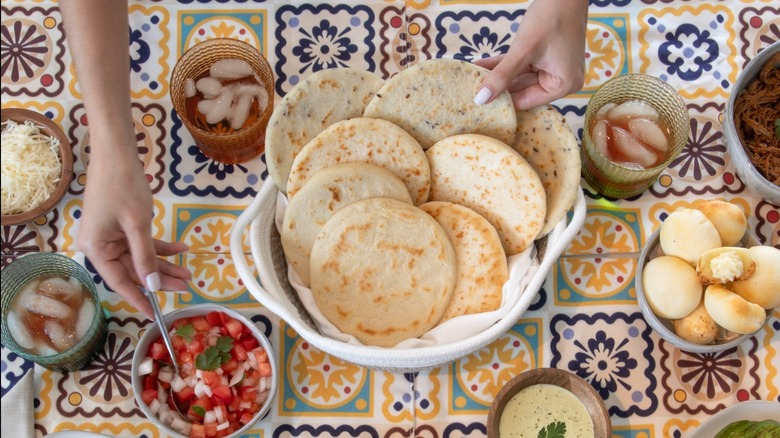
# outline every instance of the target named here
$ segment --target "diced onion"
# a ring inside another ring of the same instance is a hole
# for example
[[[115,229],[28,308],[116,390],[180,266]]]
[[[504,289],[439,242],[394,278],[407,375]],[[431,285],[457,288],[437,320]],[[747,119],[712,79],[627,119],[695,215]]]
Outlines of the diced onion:
[[[193,387],[195,395],[199,398],[203,397],[205,394],[205,390],[204,388],[206,387],[205,383],[201,382],[199,382]]]
[[[158,380],[164,382],[169,383],[173,380],[174,376],[174,374],[173,370],[165,368],[166,369],[161,369],[158,374]]]
[[[219,424],[218,425],[216,429],[219,431],[227,429],[229,426],[229,422],[226,421]]]
[[[228,385],[230,387],[232,387],[239,383],[243,377],[243,373],[235,373],[231,379]]]
[[[177,375],[172,381],[171,384],[173,391],[177,393],[181,391],[186,387],[187,387],[187,383],[184,379]]]
[[[150,357],[146,357],[148,358],[143,359],[139,365],[137,371],[138,375],[141,376],[148,374],[150,374],[153,370],[153,359]]]
[[[59,140],[55,137],[50,137],[41,133],[40,128],[30,121],[19,124],[11,120],[3,122],[1,157],[0,155],[1,177],[1,197],[0,208],[3,214],[17,214],[32,210],[48,199],[54,191],[61,177],[62,166],[59,149]]]
[[[161,405],[159,401],[156,399],[152,399],[148,406],[150,410],[153,414],[157,414],[158,410],[159,410]]]
[[[205,413],[203,421],[204,424],[208,423],[212,423],[216,422],[216,413],[212,410],[210,410]]]
[[[224,406],[219,406],[214,409],[214,410],[216,417],[217,422],[222,423],[225,421],[225,416],[223,410],[224,410]]]
[[[188,424],[182,419],[178,417],[174,418],[171,424],[171,427],[175,430],[181,433],[183,433],[186,424]]]

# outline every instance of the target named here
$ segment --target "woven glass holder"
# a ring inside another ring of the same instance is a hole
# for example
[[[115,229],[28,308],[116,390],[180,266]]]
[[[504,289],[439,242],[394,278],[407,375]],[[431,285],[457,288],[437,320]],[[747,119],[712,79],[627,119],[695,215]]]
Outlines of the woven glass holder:
[[[205,40],[188,49],[177,62],[173,69],[170,90],[170,97],[175,110],[200,150],[208,157],[225,164],[234,164],[244,162],[261,154],[264,150],[265,131],[273,110],[274,94],[274,77],[271,67],[265,57],[255,48],[249,44],[238,40],[227,38],[217,38]],[[189,79],[195,80],[208,73],[209,69],[216,61],[235,58],[244,60],[249,63],[262,81],[269,96],[268,104],[260,116],[251,126],[233,131],[220,133],[211,132],[198,126],[190,120],[186,109],[185,82]]]
[[[2,287],[2,341],[3,345],[22,357],[53,371],[60,372],[80,370],[90,363],[103,350],[108,332],[108,326],[95,285],[87,271],[76,261],[64,255],[53,253],[32,253],[16,260],[3,269],[1,281]],[[39,356],[32,354],[20,346],[10,334],[7,324],[7,315],[16,296],[26,284],[34,279],[49,276],[64,276],[76,278],[90,295],[95,308],[94,317],[84,337],[69,349],[61,353],[49,356]]]
[[[615,77],[602,85],[589,100],[585,115],[581,152],[582,166],[582,175],[592,188],[603,195],[613,198],[628,198],[641,194],[655,182],[661,174],[680,153],[687,143],[690,131],[690,119],[686,105],[675,89],[665,82],[653,76],[642,74],[628,74]],[[596,114],[601,107],[610,102],[618,103],[634,99],[644,100],[657,110],[669,129],[670,133],[670,150],[665,161],[655,167],[642,170],[636,170],[621,166],[604,157],[597,149],[590,136],[590,129]]]

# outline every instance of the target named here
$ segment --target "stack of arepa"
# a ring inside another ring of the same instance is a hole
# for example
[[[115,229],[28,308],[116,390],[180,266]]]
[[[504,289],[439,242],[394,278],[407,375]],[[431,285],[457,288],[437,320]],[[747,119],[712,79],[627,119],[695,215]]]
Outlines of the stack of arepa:
[[[503,287],[509,278],[508,258],[519,255],[531,257],[534,241],[548,233],[572,206],[579,188],[580,166],[576,139],[558,112],[548,105],[529,112],[516,112],[507,93],[485,105],[477,106],[472,101],[486,70],[462,61],[440,59],[422,62],[385,81],[350,69],[334,69],[313,74],[288,93],[274,111],[266,136],[269,175],[288,201],[280,228],[282,247],[292,270],[291,283],[309,291],[323,317],[341,332],[368,346],[391,347],[405,340],[419,337],[438,325],[454,318],[494,311],[502,307]]]
[[[691,208],[681,208],[671,212],[660,227],[659,238],[662,254],[646,263],[642,275],[642,285],[648,305],[657,316],[672,321],[675,333],[686,341],[702,345],[712,344],[729,337],[729,333],[748,334],[755,332],[764,324],[768,311],[780,305],[780,250],[770,246],[744,246],[747,224],[746,216],[738,205],[722,200],[710,200],[695,205]]]

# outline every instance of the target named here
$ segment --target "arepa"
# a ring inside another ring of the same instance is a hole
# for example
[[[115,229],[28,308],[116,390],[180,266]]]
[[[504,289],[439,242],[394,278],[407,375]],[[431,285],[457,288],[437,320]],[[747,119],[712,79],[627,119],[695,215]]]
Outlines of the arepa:
[[[501,306],[503,285],[508,279],[508,271],[507,260],[498,234],[493,226],[482,216],[468,207],[448,202],[428,202],[419,207],[430,215],[442,226],[454,248],[456,256],[458,277],[452,299],[441,321],[442,322],[458,316],[493,311]]]
[[[362,162],[373,164],[385,168],[404,181],[415,204],[419,205],[428,199],[430,187],[430,168],[424,152],[417,141],[405,131],[391,122],[385,120],[368,118],[356,118],[338,122],[328,127],[305,146],[295,158],[289,177],[287,187],[287,194],[291,199],[315,173],[322,169],[339,163]]]
[[[309,286],[309,259],[312,246],[320,230],[333,214],[345,206],[357,201],[370,198],[392,198],[410,204],[412,200],[406,187],[402,181],[386,169],[368,163],[343,163],[323,169],[315,174],[290,201],[285,211],[283,225],[280,230],[281,240],[285,255],[305,285]]]
[[[540,178],[546,192],[547,210],[545,220],[540,236],[548,234],[558,223],[572,206],[580,189],[581,167],[580,151],[577,140],[561,114],[551,105],[543,105],[527,111],[517,111],[517,128],[515,141],[511,145],[534,169]]]
[[[266,159],[269,175],[280,190],[285,193],[289,174],[294,158],[306,144],[327,127],[339,121],[361,116],[370,100],[385,82],[373,73],[347,68],[321,70],[307,77],[292,88],[275,108],[268,123],[265,140]]]
[[[506,254],[510,256],[521,252],[531,245],[543,227],[546,211],[546,195],[539,177],[530,165],[514,150],[503,142],[490,137],[474,134],[463,134],[445,138],[426,151],[431,170],[431,201],[445,201],[460,204],[472,209],[486,218],[497,230]]]
[[[451,59],[434,59],[422,62],[400,72],[388,80],[367,105],[364,116],[389,120],[406,130],[426,149],[445,137],[465,133],[473,133],[491,136],[511,145],[515,137],[516,119],[514,107],[509,94],[506,90],[489,103],[482,105],[474,104],[474,97],[488,69],[463,61]]]
[[[313,245],[310,262],[311,291],[317,306],[324,316],[343,333],[352,335],[363,344],[384,347],[391,347],[406,339],[419,337],[436,325],[444,313],[451,299],[457,277],[455,252],[444,230],[433,218],[417,207],[390,198],[372,198],[353,203],[336,212],[323,227]]]

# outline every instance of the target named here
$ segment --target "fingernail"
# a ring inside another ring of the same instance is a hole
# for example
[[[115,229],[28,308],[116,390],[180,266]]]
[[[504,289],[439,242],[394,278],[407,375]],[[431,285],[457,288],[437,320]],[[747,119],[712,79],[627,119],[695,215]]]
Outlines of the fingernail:
[[[474,99],[474,103],[477,105],[482,105],[486,103],[492,96],[492,92],[486,87],[484,87],[479,90]]]
[[[161,282],[159,274],[155,271],[154,273],[148,274],[145,280],[147,289],[151,291],[155,292],[161,289]]]

